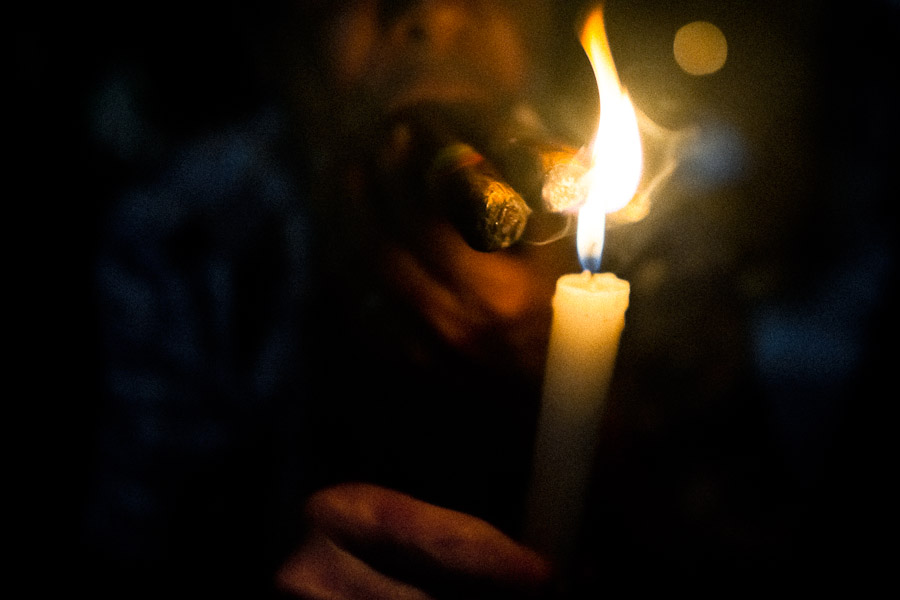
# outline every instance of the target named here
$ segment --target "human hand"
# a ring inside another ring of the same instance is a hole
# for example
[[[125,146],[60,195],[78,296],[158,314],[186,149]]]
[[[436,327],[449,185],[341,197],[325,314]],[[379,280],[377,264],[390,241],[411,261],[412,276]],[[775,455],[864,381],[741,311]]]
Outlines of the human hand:
[[[521,545],[487,523],[472,516],[432,505],[395,491],[369,484],[342,484],[319,491],[310,498],[305,507],[306,536],[299,548],[283,565],[276,577],[278,589],[304,600],[378,600],[382,599],[427,600],[433,598],[540,598],[552,579],[551,566],[535,552]]]

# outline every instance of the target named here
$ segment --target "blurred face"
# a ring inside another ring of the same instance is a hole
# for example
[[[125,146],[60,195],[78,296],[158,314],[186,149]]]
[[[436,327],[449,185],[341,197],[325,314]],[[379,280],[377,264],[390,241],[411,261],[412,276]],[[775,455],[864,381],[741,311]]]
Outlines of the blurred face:
[[[531,43],[540,37],[539,31],[548,20],[548,10],[536,1],[503,2],[482,0],[424,0],[401,3],[402,7],[375,0],[355,0],[347,5],[332,22],[328,32],[330,70],[338,87],[364,91],[381,111],[395,110],[415,102],[425,100],[498,102],[521,93],[528,79]]]
[[[468,246],[455,228],[424,197],[424,189],[416,180],[423,174],[407,166],[414,160],[409,130],[394,126],[396,116],[411,107],[424,103],[438,106],[471,107],[501,112],[524,100],[535,81],[541,81],[535,50],[551,20],[548,6],[539,1],[425,0],[389,4],[375,0],[356,0],[347,4],[327,23],[322,57],[332,92],[327,112],[335,121],[326,128],[327,136],[337,136],[343,161],[335,178],[341,189],[329,209],[328,224],[336,241],[339,266],[370,259],[373,266],[356,269],[371,273],[383,289],[416,312],[445,343],[481,361],[500,361],[535,374],[540,372],[549,318],[549,303],[557,275],[577,268],[559,256],[576,257],[568,246],[517,246],[498,252],[479,252]]]

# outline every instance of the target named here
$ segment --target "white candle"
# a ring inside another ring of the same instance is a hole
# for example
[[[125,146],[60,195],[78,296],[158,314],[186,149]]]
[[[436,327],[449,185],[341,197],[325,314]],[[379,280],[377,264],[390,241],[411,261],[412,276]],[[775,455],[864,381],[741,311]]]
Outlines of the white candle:
[[[526,511],[525,537],[527,542],[566,568],[577,541],[596,449],[598,429],[614,367],[630,293],[630,284],[610,273],[591,274],[599,269],[605,233],[606,214],[626,206],[637,190],[642,173],[642,149],[636,114],[627,92],[620,85],[606,35],[601,11],[597,9],[589,15],[582,30],[581,41],[594,70],[597,83],[601,110],[591,149],[591,166],[585,177],[586,196],[578,211],[577,248],[585,272],[559,277],[553,299],[553,314],[541,408],[537,429],[532,481]]]
[[[526,541],[542,552],[565,564],[577,541],[596,445],[598,428],[613,371],[629,299],[630,284],[610,273],[593,274],[585,272],[565,275],[558,279],[552,303],[553,317],[536,439],[532,484],[529,495],[525,531]]]

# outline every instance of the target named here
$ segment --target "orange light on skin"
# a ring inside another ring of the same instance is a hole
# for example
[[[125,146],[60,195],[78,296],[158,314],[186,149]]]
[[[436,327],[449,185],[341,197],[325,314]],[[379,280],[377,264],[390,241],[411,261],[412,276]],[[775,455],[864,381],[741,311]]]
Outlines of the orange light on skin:
[[[585,22],[581,36],[581,43],[592,65],[599,93],[600,115],[591,148],[591,164],[587,176],[587,197],[578,214],[577,248],[583,267],[594,272],[599,271],[605,234],[606,214],[625,207],[635,194],[641,181],[643,165],[641,140],[637,114],[628,93],[621,86],[610,49],[601,8],[593,10]]]

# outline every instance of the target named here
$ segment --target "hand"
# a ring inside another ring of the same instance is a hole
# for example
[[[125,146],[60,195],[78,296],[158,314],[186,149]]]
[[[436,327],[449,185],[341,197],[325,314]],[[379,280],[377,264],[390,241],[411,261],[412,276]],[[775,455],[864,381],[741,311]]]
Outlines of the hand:
[[[306,505],[307,535],[301,546],[284,564],[277,576],[277,585],[281,590],[307,600],[332,599],[378,600],[382,599],[427,600],[431,598],[538,598],[552,578],[549,564],[533,551],[519,544],[487,523],[472,516],[431,505],[398,492],[368,484],[342,484],[321,491],[312,496]]]

